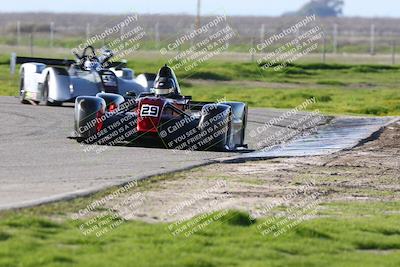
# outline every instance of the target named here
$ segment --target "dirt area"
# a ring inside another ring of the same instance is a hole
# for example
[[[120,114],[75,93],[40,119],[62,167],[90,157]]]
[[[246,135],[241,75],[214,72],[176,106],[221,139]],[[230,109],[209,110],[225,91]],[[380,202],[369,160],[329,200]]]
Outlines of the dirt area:
[[[107,208],[112,208],[126,219],[137,219],[149,222],[165,221],[169,222],[183,219],[187,219],[205,212],[226,209],[235,209],[247,211],[255,217],[263,217],[283,210],[278,207],[286,207],[295,206],[304,201],[308,203],[315,201],[318,206],[323,203],[338,201],[400,201],[400,121],[385,128],[378,138],[354,149],[327,156],[291,158],[283,158],[261,161],[251,161],[233,164],[216,164],[195,169],[160,178],[136,188],[116,201],[107,204]]]
[[[291,83],[287,82],[283,83],[277,83],[261,81],[218,81],[212,80],[192,79],[188,79],[185,81],[193,85],[200,86],[235,86],[239,88],[249,88],[282,89],[301,89],[305,88],[312,89],[328,89],[333,87],[331,85],[327,85],[311,83]],[[367,83],[353,83],[351,84],[345,84],[341,86],[344,89],[354,89],[361,88],[359,89],[373,88],[377,86],[375,84]]]
[[[325,88],[328,86],[321,85],[311,84],[307,84],[297,83],[299,84],[291,83],[276,83],[261,81],[220,81],[210,80],[192,79],[188,79],[185,81],[193,85],[200,86],[213,86],[217,85],[224,86],[228,85],[229,86],[236,86],[242,88],[264,88],[268,89],[272,88],[277,89],[297,89],[306,87],[314,89],[319,88]]]

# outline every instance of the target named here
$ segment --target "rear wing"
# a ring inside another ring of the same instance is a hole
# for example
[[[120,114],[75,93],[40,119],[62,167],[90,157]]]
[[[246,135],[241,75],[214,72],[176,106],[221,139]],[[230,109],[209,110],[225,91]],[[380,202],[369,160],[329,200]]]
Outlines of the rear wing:
[[[20,56],[16,57],[16,64],[21,64],[33,62],[38,63],[40,63],[52,66],[69,66],[77,61],[73,60],[63,59],[52,59],[46,58],[26,57],[18,57]]]
[[[18,57],[16,53],[11,53],[10,64],[10,73],[13,74],[15,73],[17,64],[32,63],[40,63],[45,64],[49,66],[54,66],[67,67],[77,62],[75,60],[65,59],[53,59],[49,58],[27,57],[23,57],[19,56]],[[126,62],[106,62],[103,67],[117,67],[126,66]]]

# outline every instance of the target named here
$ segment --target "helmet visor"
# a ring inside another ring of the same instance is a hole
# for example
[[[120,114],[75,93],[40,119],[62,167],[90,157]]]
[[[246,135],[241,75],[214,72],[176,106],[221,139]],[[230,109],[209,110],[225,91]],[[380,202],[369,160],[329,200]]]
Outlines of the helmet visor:
[[[167,95],[174,92],[174,88],[166,88],[168,89],[162,88],[163,89],[154,88],[154,93],[157,95]]]

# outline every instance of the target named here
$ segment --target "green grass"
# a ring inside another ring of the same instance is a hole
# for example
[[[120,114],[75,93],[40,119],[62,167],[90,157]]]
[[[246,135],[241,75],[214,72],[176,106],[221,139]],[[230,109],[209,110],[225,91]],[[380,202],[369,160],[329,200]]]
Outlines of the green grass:
[[[292,108],[298,106],[306,99],[312,97],[316,97],[317,103],[308,107],[310,109],[318,109],[322,112],[332,114],[376,115],[380,116],[391,115],[400,115],[400,91],[398,85],[400,74],[400,66],[324,64],[316,63],[291,65],[279,71],[274,71],[272,67],[264,71],[254,63],[232,63],[217,61],[210,61],[189,72],[178,70],[176,75],[180,78],[182,85],[182,90],[185,95],[192,95],[195,100],[215,101],[224,97],[229,100],[247,102],[252,107]],[[7,56],[0,56],[0,95],[18,95],[18,75],[10,76],[8,66],[8,60]],[[154,60],[136,60],[130,61],[129,66],[135,69],[136,73],[149,72],[155,72],[164,62],[160,59]],[[207,84],[191,84],[191,79],[209,80]],[[260,87],[260,83],[264,82],[272,84]],[[243,82],[248,82],[244,87]]]
[[[237,211],[226,211],[225,215],[189,237],[183,235],[173,236],[168,228],[170,224],[162,223],[150,224],[137,221],[125,221],[118,227],[99,237],[94,234],[84,236],[79,228],[81,224],[88,223],[96,215],[75,221],[70,219],[71,215],[94,201],[114,192],[117,186],[87,197],[14,211],[0,212],[0,267],[27,266],[138,266],[307,266],[336,266],[340,267],[365,266],[400,266],[400,202],[365,202],[361,201],[322,203],[316,214],[317,218],[305,221],[275,238],[272,234],[263,237],[259,230],[269,217],[252,221],[246,213]],[[187,172],[181,172],[157,177],[139,183],[135,190],[145,191],[149,188],[157,188],[159,181],[184,178]],[[285,211],[285,207],[280,206],[273,210]],[[215,213],[204,218],[202,222],[212,218]],[[194,222],[195,218],[185,223]],[[118,222],[118,217],[112,222]]]
[[[228,100],[237,101],[244,101],[248,103],[250,107],[294,108],[310,98],[315,97],[317,103],[308,106],[307,109],[312,110],[319,109],[322,113],[335,114],[372,115],[384,116],[387,115],[400,115],[400,90],[396,89],[345,89],[341,88],[329,89],[271,89],[259,88],[243,89],[238,86],[234,86],[220,85],[218,89],[195,86],[187,88],[183,90],[184,94],[191,95],[197,100],[207,101],[215,101],[224,97]]]
[[[203,79],[217,81],[231,81],[230,85],[221,83],[191,86],[190,82],[183,85],[183,94],[192,95],[195,100],[214,101],[225,97],[229,100],[244,101],[253,107],[293,108],[302,103],[305,99],[313,97],[317,98],[317,104],[309,106],[309,110],[318,108],[322,112],[334,114],[382,115],[400,115],[400,91],[398,85],[398,80],[400,76],[399,66],[357,65],[323,64],[318,63],[297,65],[292,65],[280,71],[275,71],[271,68],[265,71],[260,69],[255,63],[241,63],[209,62],[191,72],[183,72],[178,70],[177,75],[187,82],[186,78],[195,79]],[[281,84],[283,88],[276,88],[272,85],[268,88],[260,88],[256,85],[249,84],[244,87],[238,81],[257,81]],[[286,84],[295,84],[298,88],[292,89],[284,88]],[[150,71],[151,65],[146,65],[145,70]],[[140,70],[140,63],[136,62],[137,66]]]
[[[209,61],[189,71],[180,68],[175,72],[180,79],[193,78],[224,81],[258,81],[312,85],[324,83],[328,85],[341,86],[346,85],[355,87],[360,86],[382,86],[394,88],[398,88],[398,78],[400,74],[400,66],[378,65],[356,65],[334,64],[311,63],[305,64],[292,64],[278,71],[271,67],[265,70],[261,69],[256,63],[241,62]],[[155,60],[133,60],[129,61],[129,66],[134,68],[137,73],[146,72],[153,72],[166,62],[159,58]]]
[[[15,95],[17,95],[18,91],[18,75],[10,75],[9,61],[9,57],[5,55],[0,55],[0,96]]]
[[[189,237],[179,236],[173,237],[168,229],[168,224],[150,224],[134,221],[126,221],[99,238],[92,235],[84,236],[79,230],[79,225],[88,221],[74,221],[67,219],[53,219],[65,211],[54,207],[46,208],[42,207],[3,214],[0,221],[0,266],[150,266],[187,266],[400,266],[400,215],[384,215],[388,211],[399,211],[400,203],[371,203],[367,205],[351,203],[334,203],[325,205],[334,211],[330,213],[325,212],[327,217],[307,221],[277,237],[261,235],[258,227],[263,223],[264,219],[251,223],[244,212],[230,211],[222,218]],[[357,213],[349,214],[354,209]]]

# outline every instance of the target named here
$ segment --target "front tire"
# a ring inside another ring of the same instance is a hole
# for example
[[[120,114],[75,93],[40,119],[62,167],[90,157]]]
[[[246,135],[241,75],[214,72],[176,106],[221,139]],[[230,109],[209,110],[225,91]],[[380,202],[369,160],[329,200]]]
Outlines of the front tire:
[[[214,137],[213,145],[210,147],[212,151],[213,150],[222,152],[229,151],[229,146],[231,131],[230,123],[232,119],[232,115],[233,114],[229,113],[227,121],[224,125],[220,126],[219,131],[221,131],[221,133],[216,137]]]
[[[50,77],[51,76],[47,75],[45,81],[43,85],[43,99],[46,106],[61,106],[62,104],[62,102],[60,102],[52,100],[49,99],[49,83]]]
[[[99,122],[97,119],[101,117],[105,114],[105,110],[106,106],[104,99],[97,97],[89,97],[82,96],[76,98],[75,104],[74,115],[74,129],[77,136],[77,141],[82,142],[88,144],[92,144],[97,142],[97,135],[98,131],[97,129]]]
[[[209,140],[206,146],[201,147],[202,150],[208,150],[219,151],[223,152],[230,149],[229,145],[231,132],[232,111],[231,107],[227,105],[212,104],[210,105],[205,105],[202,110],[202,114],[204,114],[200,120],[199,127],[203,133],[207,133],[204,139]]]

